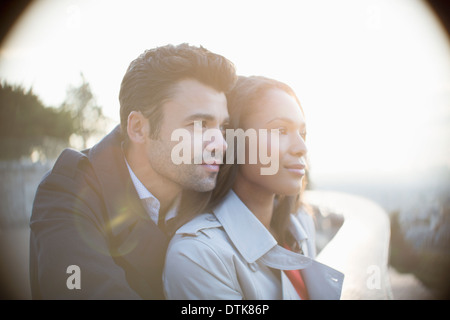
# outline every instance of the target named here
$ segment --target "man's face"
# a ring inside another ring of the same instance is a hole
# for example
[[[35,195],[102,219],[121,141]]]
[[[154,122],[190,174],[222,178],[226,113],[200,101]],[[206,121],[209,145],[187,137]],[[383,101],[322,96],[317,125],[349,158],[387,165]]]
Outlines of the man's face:
[[[229,121],[226,98],[224,93],[218,92],[213,88],[206,86],[195,80],[187,79],[179,81],[175,88],[173,97],[163,105],[163,119],[158,137],[154,139],[148,137],[146,143],[146,152],[148,160],[154,171],[168,183],[174,183],[182,188],[203,192],[213,190],[220,165],[194,164],[194,136],[198,137],[196,142],[202,144],[202,149],[226,149],[226,143],[221,133],[221,139],[213,139],[213,141],[198,141],[199,134],[198,125],[200,120],[203,128],[203,134],[207,129],[220,130]],[[190,132],[192,161],[188,164],[184,163],[177,165],[171,160],[172,148],[180,142],[171,140],[172,133],[176,130],[181,128],[185,129]]]

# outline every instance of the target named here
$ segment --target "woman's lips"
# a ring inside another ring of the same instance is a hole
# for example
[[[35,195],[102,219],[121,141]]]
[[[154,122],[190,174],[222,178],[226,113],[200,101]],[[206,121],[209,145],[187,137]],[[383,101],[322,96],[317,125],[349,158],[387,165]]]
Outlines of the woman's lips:
[[[283,166],[289,171],[289,172],[295,175],[302,176],[306,175],[305,174],[305,165],[301,164],[291,164]]]

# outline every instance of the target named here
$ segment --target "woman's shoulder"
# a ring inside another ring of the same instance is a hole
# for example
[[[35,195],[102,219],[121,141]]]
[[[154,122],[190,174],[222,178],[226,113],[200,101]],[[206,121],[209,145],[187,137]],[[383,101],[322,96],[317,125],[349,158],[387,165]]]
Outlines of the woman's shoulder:
[[[219,220],[211,213],[204,213],[194,218],[182,226],[176,231],[169,244],[168,255],[182,253],[187,256],[192,256],[204,254],[207,252],[220,256],[232,255],[233,253],[232,245]]]
[[[167,297],[171,299],[209,299],[213,297],[224,299],[242,299],[242,294],[239,290],[239,283],[234,268],[234,257],[233,250],[219,221],[216,220],[214,215],[208,214],[202,214],[179,228],[171,240],[167,252],[163,275],[164,288]]]

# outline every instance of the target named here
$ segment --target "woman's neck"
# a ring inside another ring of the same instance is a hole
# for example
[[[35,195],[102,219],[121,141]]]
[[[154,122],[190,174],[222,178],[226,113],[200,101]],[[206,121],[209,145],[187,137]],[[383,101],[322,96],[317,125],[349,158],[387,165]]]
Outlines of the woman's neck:
[[[237,195],[240,199],[247,207],[258,219],[269,231],[273,213],[273,209],[275,194],[268,191],[268,190],[260,188],[256,185],[243,178],[238,174],[234,183],[233,190]]]

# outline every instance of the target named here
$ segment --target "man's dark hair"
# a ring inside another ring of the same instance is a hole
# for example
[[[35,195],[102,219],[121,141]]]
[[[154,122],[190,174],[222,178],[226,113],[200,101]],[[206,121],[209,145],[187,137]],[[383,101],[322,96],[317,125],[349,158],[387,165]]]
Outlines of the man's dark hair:
[[[123,135],[127,141],[127,120],[131,111],[140,111],[150,122],[150,135],[153,139],[158,136],[163,116],[161,105],[171,98],[175,85],[180,81],[186,79],[193,79],[220,92],[227,93],[233,86],[237,78],[235,68],[232,62],[220,55],[213,53],[202,47],[195,47],[185,43],[176,46],[168,45],[145,51],[129,65],[122,81],[119,97],[120,103],[120,120]]]

